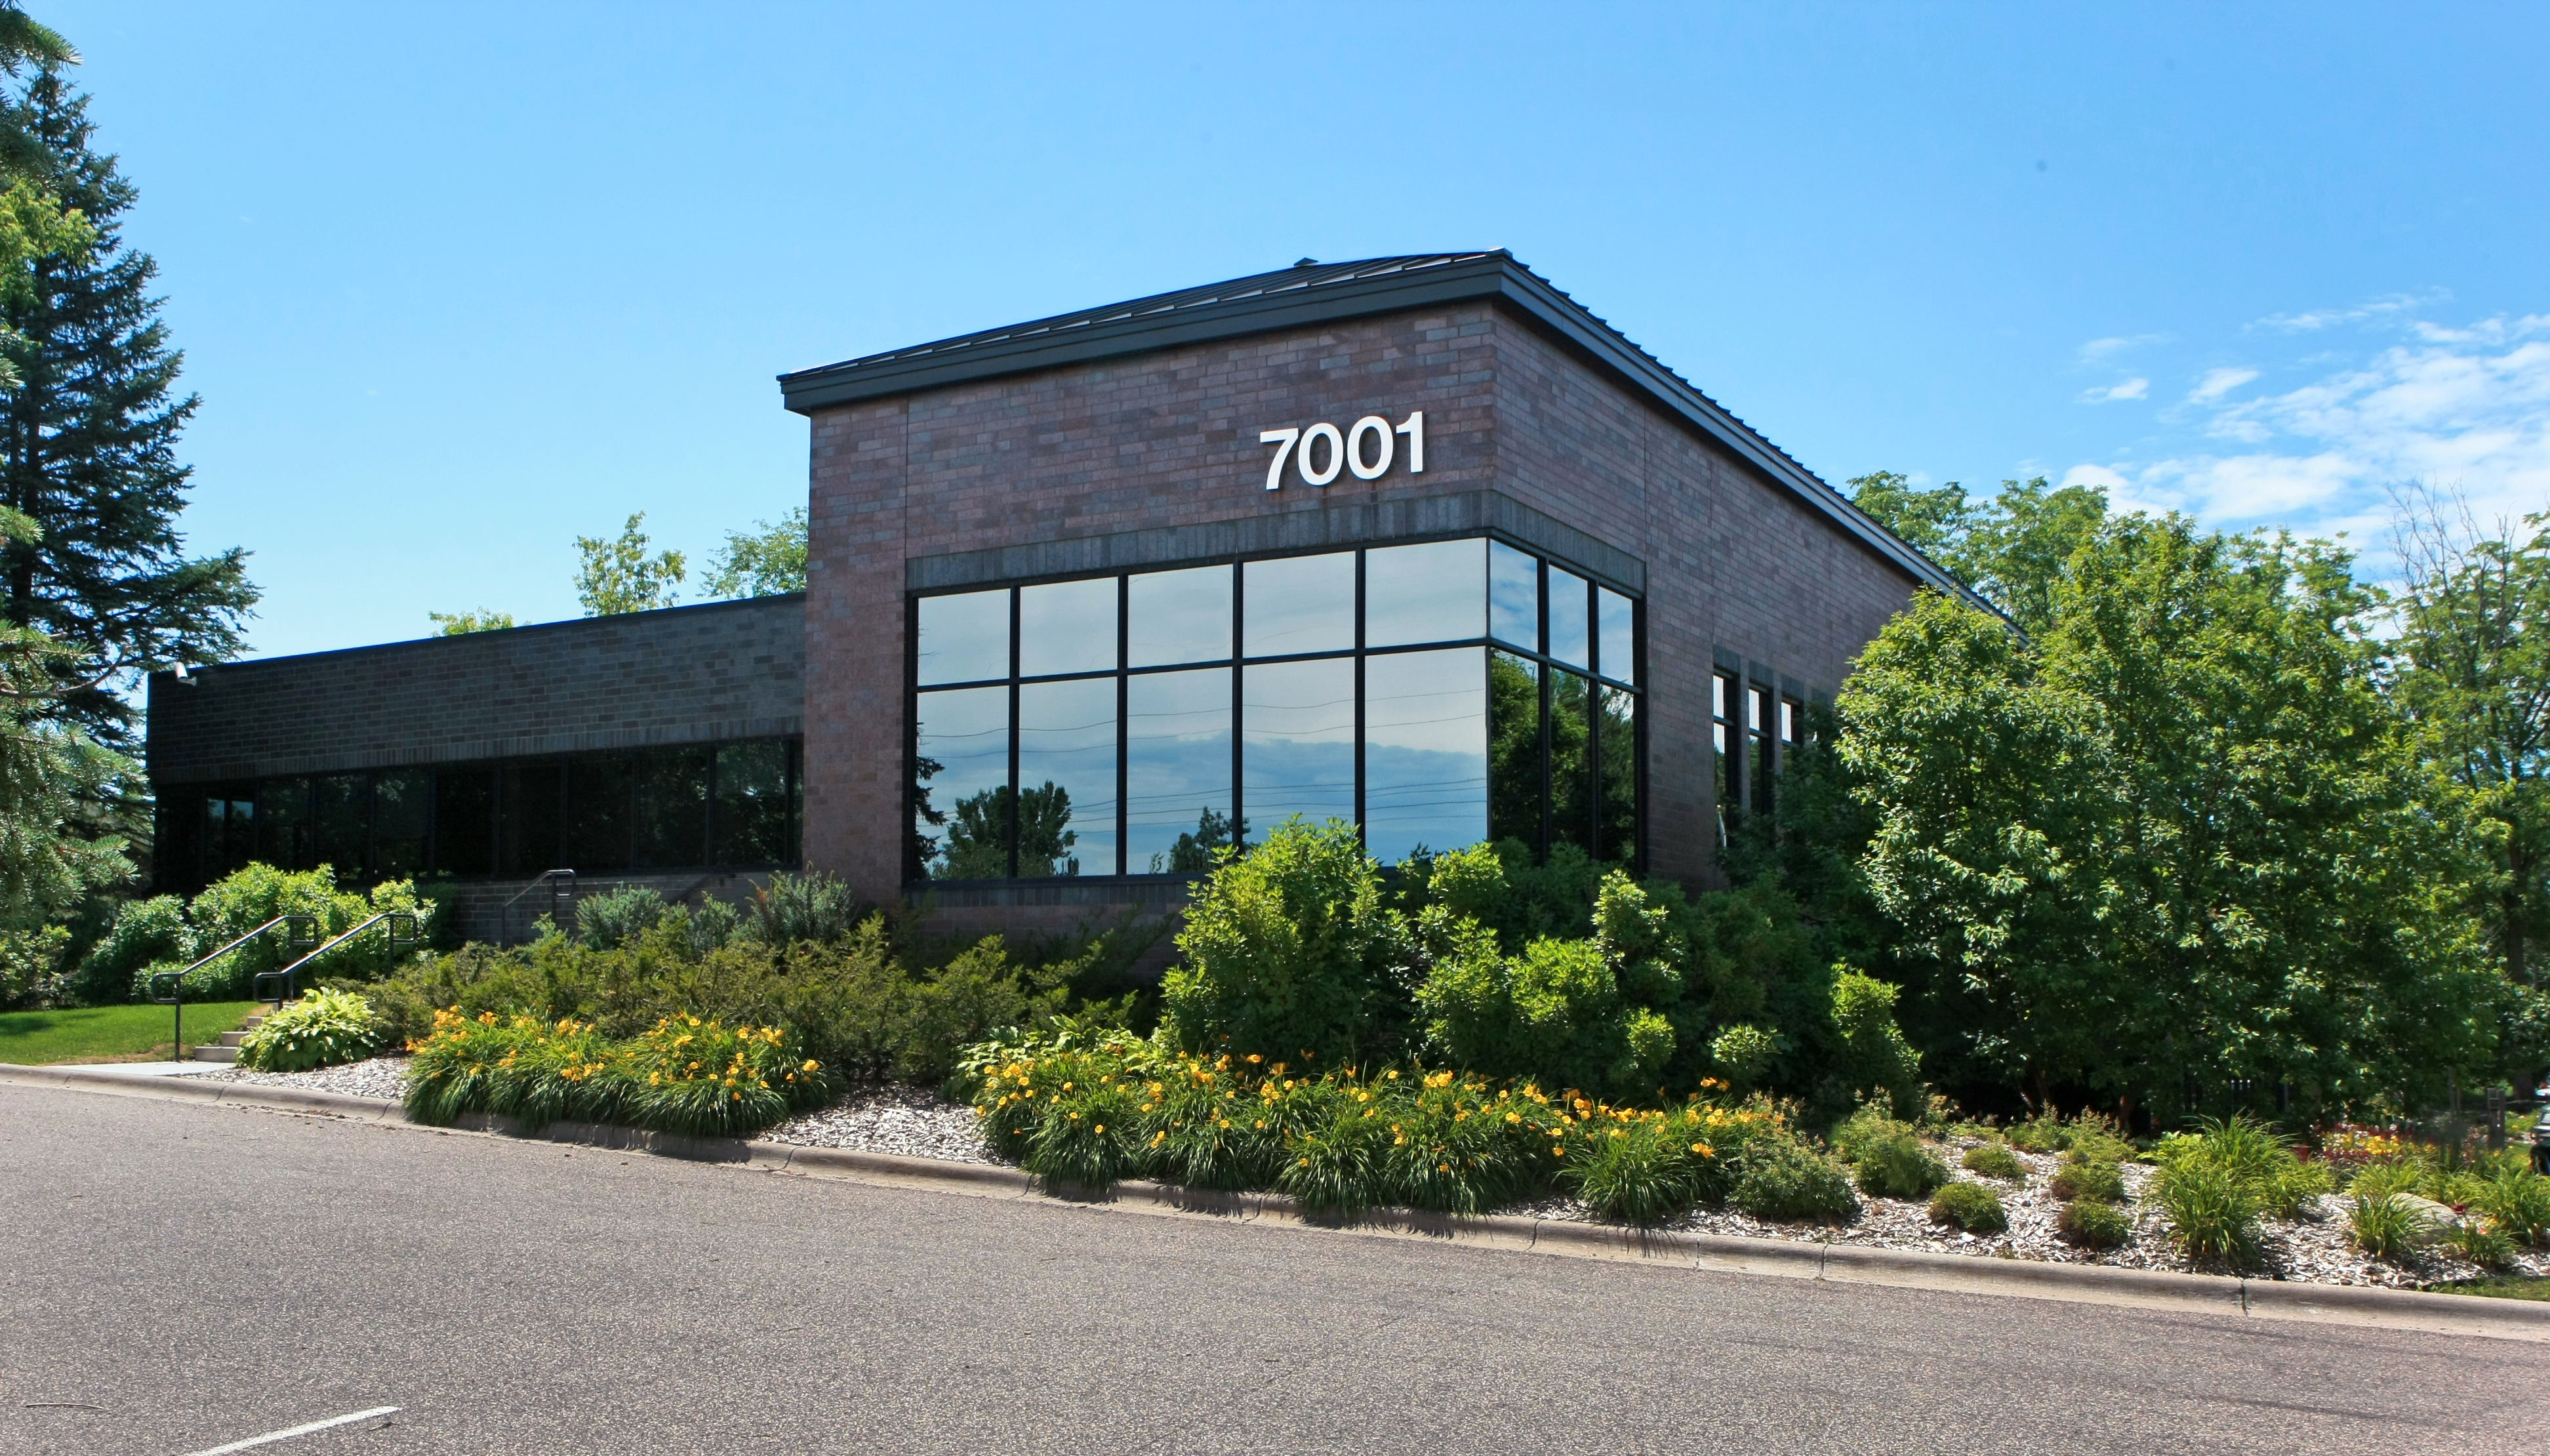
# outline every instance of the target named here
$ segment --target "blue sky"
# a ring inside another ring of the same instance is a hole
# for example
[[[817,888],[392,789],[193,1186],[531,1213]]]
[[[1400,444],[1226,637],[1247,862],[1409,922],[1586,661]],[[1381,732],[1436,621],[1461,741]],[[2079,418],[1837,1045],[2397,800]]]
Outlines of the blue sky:
[[[168,318],[204,406],[184,447],[199,474],[186,529],[199,548],[245,544],[265,599],[249,638],[260,656],[423,634],[429,609],[503,608],[528,621],[573,616],[571,541],[643,510],[654,538],[703,560],[724,535],[804,500],[805,425],[779,408],[776,372],[1292,261],[1505,245],[1832,481],[1880,467],[1973,484],[2035,473],[2107,482],[2126,503],[2189,509],[2207,523],[2380,535],[2387,483],[2414,476],[2466,491],[2485,516],[2550,507],[2550,108],[2540,104],[2550,10],[2537,6],[1377,7],[227,6],[39,1],[30,8],[83,48],[94,116],[143,195],[127,236],[161,260]]]

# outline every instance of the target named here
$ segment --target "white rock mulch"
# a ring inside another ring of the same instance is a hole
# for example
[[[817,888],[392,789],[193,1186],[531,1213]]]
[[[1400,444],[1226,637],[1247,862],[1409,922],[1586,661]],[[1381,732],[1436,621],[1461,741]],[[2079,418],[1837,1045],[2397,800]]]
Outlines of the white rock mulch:
[[[306,1089],[344,1095],[398,1101],[405,1097],[405,1070],[408,1058],[404,1054],[375,1057],[367,1060],[301,1072],[260,1072],[230,1065],[196,1075],[200,1080]]]
[[[894,1086],[854,1090],[831,1107],[796,1116],[761,1135],[766,1140],[803,1146],[859,1150],[970,1163],[996,1162],[978,1132],[978,1120],[971,1107],[949,1103],[928,1090]]]

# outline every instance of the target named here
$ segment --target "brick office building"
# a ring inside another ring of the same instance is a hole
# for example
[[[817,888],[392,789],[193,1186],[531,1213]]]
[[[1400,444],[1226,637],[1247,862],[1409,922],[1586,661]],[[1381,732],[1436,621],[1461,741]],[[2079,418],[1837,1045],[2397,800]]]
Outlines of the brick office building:
[[[1721,804],[1757,800],[1810,700],[1832,692],[1851,657],[1919,587],[1963,588],[1763,438],[1509,255],[1489,251],[1300,266],[783,375],[785,405],[811,420],[811,573],[806,597],[584,623],[203,670],[195,687],[153,680],[151,760],[171,861],[206,868],[263,840],[269,780],[286,815],[320,813],[318,778],[363,770],[374,826],[395,818],[418,867],[512,883],[551,844],[568,867],[706,873],[804,861],[880,902],[927,892],[943,913],[980,923],[1054,922],[1113,907],[1172,903],[1212,848],[1296,815],[1353,821],[1383,858],[1496,837],[1561,843],[1696,883],[1709,876]],[[429,696],[444,661],[515,685],[450,703],[432,729],[398,728],[394,692],[329,711],[336,689],[310,689],[328,743],[287,690],[340,672],[401,676]],[[785,853],[767,837],[721,838],[728,801],[783,804]],[[730,752],[763,799],[737,798],[723,774]],[[776,780],[740,745],[779,743]],[[366,865],[398,868],[373,827]]]

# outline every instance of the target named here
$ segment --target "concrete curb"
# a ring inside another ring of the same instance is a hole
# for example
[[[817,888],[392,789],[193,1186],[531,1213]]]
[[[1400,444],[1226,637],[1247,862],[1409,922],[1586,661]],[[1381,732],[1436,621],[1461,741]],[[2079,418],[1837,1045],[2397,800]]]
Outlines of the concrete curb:
[[[2329,1286],[1711,1234],[1694,1234],[1504,1215],[1468,1218],[1405,1210],[1378,1210],[1351,1221],[1303,1214],[1286,1195],[1195,1189],[1131,1179],[1096,1198],[1074,1188],[1044,1189],[1042,1180],[1016,1168],[755,1140],[692,1137],[611,1125],[561,1121],[528,1134],[513,1117],[473,1114],[452,1129],[408,1122],[399,1103],[309,1090],[0,1064],[0,1083],[314,1114],[398,1127],[571,1144],[955,1195],[1020,1199],[1040,1193],[1096,1211],[1318,1228],[1334,1232],[1684,1267],[1715,1273],[1786,1278],[2454,1334],[2550,1343],[2550,1304],[2364,1287]]]

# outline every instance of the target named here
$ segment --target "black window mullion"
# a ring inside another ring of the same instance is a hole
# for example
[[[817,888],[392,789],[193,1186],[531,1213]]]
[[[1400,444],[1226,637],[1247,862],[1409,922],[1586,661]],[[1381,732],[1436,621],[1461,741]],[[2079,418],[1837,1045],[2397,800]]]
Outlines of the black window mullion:
[[[1365,659],[1366,552],[1360,548],[1355,551],[1354,665],[1353,814],[1360,843],[1369,846],[1366,825],[1366,729],[1367,724]]]
[[[1018,879],[1020,866],[1019,844],[1021,820],[1019,782],[1020,692],[1019,681],[1021,634],[1021,600],[1019,588],[1009,589],[1010,614],[1008,727],[1008,776],[1009,790],[1005,830],[1008,850],[1008,879]]]
[[[1232,620],[1230,624],[1231,734],[1232,739],[1230,772],[1231,841],[1235,848],[1243,842],[1242,828],[1245,823],[1245,808],[1242,783],[1243,695],[1241,658],[1245,631],[1244,573],[1235,559],[1231,564],[1232,578],[1231,594]]]
[[[1128,808],[1129,778],[1128,745],[1128,680],[1127,673],[1129,655],[1129,572],[1118,576],[1119,594],[1118,670],[1116,676],[1117,792],[1116,799],[1116,873],[1122,875],[1129,871],[1129,812]]]
[[[1548,568],[1546,561],[1535,558],[1536,654],[1539,658],[1538,746],[1540,815],[1535,854],[1544,858],[1549,851],[1552,819],[1551,721],[1554,668],[1549,660]]]

